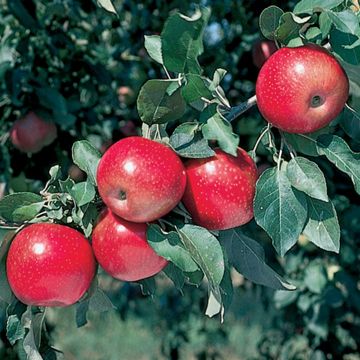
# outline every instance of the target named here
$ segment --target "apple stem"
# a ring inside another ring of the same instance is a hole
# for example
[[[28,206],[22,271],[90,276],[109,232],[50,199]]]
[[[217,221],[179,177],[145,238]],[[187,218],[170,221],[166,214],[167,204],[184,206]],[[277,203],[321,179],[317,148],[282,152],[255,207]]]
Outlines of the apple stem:
[[[277,170],[280,171],[280,167],[282,159],[284,144],[284,137],[281,137],[281,142],[280,147],[277,164]]]
[[[261,132],[252,150],[253,153],[256,153],[257,148],[259,145],[261,141],[264,136],[270,129],[270,124],[268,124]]]
[[[229,113],[227,114],[226,119],[230,122],[231,122],[255,105],[257,101],[256,96],[257,95],[253,95],[252,97],[238,105],[231,108]]]
[[[296,151],[294,149],[288,142],[285,136],[284,135],[283,131],[279,130],[279,132],[283,141],[285,145],[289,151],[291,158],[294,159],[297,155]]]

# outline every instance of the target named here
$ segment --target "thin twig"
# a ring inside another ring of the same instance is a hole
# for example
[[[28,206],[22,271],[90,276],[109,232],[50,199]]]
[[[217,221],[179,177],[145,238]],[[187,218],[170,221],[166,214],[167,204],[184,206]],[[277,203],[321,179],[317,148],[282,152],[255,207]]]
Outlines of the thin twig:
[[[246,101],[236,106],[232,107],[229,113],[228,115],[227,113],[226,119],[230,122],[231,122],[237,118],[242,114],[248,110],[255,105],[257,101],[256,96],[257,95],[255,95],[251,97]]]
[[[168,71],[164,65],[163,64],[163,68],[167,77],[169,78],[167,79],[171,79],[170,75]]]
[[[284,139],[285,138],[281,137],[281,143],[279,153],[277,164],[277,170],[280,171],[280,167],[282,158],[284,143]]]
[[[256,153],[257,148],[259,145],[261,141],[264,136],[270,129],[270,124],[268,124],[266,128],[263,129],[258,138],[252,150],[252,152]]]
[[[297,155],[296,151],[294,149],[288,142],[283,132],[284,131],[279,130],[279,132],[283,141],[284,141],[284,143],[289,151],[291,158],[294,159]]]

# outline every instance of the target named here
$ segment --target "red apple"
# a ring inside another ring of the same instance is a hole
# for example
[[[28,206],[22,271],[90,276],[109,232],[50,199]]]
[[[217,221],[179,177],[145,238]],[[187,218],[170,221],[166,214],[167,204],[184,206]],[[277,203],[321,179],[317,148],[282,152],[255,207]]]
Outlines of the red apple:
[[[257,170],[254,162],[244,149],[238,148],[237,158],[228,154],[219,149],[215,149],[216,155],[210,158],[202,159],[191,159],[186,163],[187,183],[185,192],[182,200],[185,206],[191,215],[194,223],[204,227],[210,230],[223,230],[236,227],[244,224],[250,221],[253,216],[253,200],[255,192],[255,185],[257,178]]]
[[[42,148],[50,144],[54,141],[57,136],[57,129],[54,123],[45,121],[33,112],[29,112],[26,116],[22,118],[15,121],[11,130],[10,134],[10,138],[13,145],[21,151],[29,153],[35,153],[39,152]]]
[[[136,222],[148,222],[159,218],[171,211],[179,202],[184,192],[186,181],[185,169],[180,159],[169,147],[154,141],[140,137],[128,137],[113,144],[105,153],[100,161],[97,171],[97,182],[100,195],[107,206],[116,214],[129,221]]]
[[[349,82],[347,76],[338,61],[328,51],[321,47],[313,44],[293,48],[282,48],[273,54],[266,62],[260,70],[256,85],[256,94],[259,111],[269,123],[282,130],[291,133],[310,133],[325,127],[342,111],[349,94]]]
[[[48,223],[38,223],[27,226],[17,234],[11,244],[7,258],[7,275],[10,286],[16,297],[25,304],[39,306],[68,306],[78,301],[89,288],[95,274],[96,264],[91,246],[87,240],[80,232],[63,225]]]
[[[135,281],[152,276],[159,272],[167,265],[167,261],[156,253],[147,242],[146,234],[147,224],[129,222],[117,216],[107,209],[101,215],[99,221],[93,230],[92,239],[92,244],[96,258],[105,271],[115,278],[124,281]]]
[[[276,46],[275,42],[268,40],[260,40],[253,45],[252,50],[252,56],[253,62],[256,67],[260,69],[265,62],[274,52],[278,50],[277,46]]]

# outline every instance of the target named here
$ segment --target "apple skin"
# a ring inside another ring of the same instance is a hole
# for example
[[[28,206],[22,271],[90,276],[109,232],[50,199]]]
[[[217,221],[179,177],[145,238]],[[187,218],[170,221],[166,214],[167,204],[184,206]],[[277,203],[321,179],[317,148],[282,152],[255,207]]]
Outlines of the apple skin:
[[[57,129],[54,123],[45,121],[33,112],[30,112],[22,118],[15,121],[12,128],[10,132],[10,138],[13,145],[18,149],[23,152],[30,153],[37,153],[44,147],[51,144],[55,140],[57,136]]]
[[[253,217],[253,200],[255,193],[255,186],[257,179],[257,169],[255,164],[245,150],[238,148],[238,153],[237,157],[228,154],[219,149],[215,149],[216,155],[210,158],[202,159],[191,159],[185,164],[187,176],[187,186],[182,201],[192,217],[194,223],[210,230],[223,230],[236,227],[244,224],[250,221]]]
[[[259,69],[262,67],[265,62],[272,54],[278,50],[277,46],[276,46],[275,42],[268,40],[260,40],[255,43],[252,48],[252,57],[254,65]]]
[[[274,126],[286,132],[293,133],[310,133],[325,127],[342,111],[349,94],[349,82],[347,76],[338,61],[328,51],[321,47],[313,44],[310,44],[295,48],[281,48],[268,59],[261,69],[257,78],[256,89],[257,104],[260,112],[267,121]]]
[[[129,222],[117,216],[106,208],[101,214],[99,220],[94,229],[92,235],[92,244],[96,259],[105,271],[113,277],[123,281],[135,281],[153,276],[162,270],[166,266],[168,262],[157,254],[148,243],[146,238],[147,224]]]
[[[117,215],[129,221],[136,222],[148,222],[159,218],[171,211],[181,199],[186,185],[186,176],[184,166],[176,153],[166,146],[157,142],[141,137],[129,137],[121,140],[112,145],[105,153],[101,159],[97,171],[97,184],[100,195],[106,205]]]
[[[16,297],[22,302],[28,305],[53,307],[57,306],[62,307],[72,305],[83,296],[90,286],[96,270],[96,264],[93,252],[90,244],[80,232],[63,225],[48,223],[38,223],[27,226],[16,235],[10,246],[6,262],[8,280],[11,288]]]

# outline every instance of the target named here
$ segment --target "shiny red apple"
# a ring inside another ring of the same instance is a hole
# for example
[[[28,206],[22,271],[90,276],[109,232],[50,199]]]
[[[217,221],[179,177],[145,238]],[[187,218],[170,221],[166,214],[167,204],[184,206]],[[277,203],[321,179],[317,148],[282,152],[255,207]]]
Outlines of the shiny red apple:
[[[260,40],[255,43],[252,48],[252,56],[253,62],[256,67],[260,69],[265,62],[274,52],[278,50],[278,49],[274,41],[266,40]]]
[[[148,222],[159,218],[171,211],[179,202],[184,192],[186,181],[185,169],[181,161],[174,151],[162,144],[142,137],[130,137],[121,140],[112,145],[105,153],[100,161],[97,171],[97,183],[100,196],[111,211],[129,221],[136,222]]]
[[[167,260],[157,255],[148,243],[146,236],[147,224],[129,222],[117,216],[107,209],[101,215],[99,221],[95,227],[92,234],[92,244],[96,258],[104,270],[112,276],[117,279],[125,281],[135,281],[149,277],[154,275],[161,271],[167,264]]]
[[[39,306],[67,306],[73,304],[79,300],[89,288],[95,274],[96,264],[91,246],[85,237],[79,232],[67,226],[49,223],[38,223],[27,226],[16,235],[11,244],[7,258],[7,275],[10,286],[16,297],[25,304]]]
[[[51,122],[46,121],[33,112],[29,112],[26,116],[22,118],[15,121],[10,132],[10,138],[12,143],[15,147],[21,151],[28,153],[35,153],[39,152],[42,148],[50,144],[54,141],[57,136],[57,129],[55,124]]]
[[[270,124],[284,131],[291,133],[310,133],[325,127],[341,112],[349,95],[349,82],[347,76],[339,62],[328,51],[321,47],[313,44],[309,44],[295,48],[282,48],[273,54],[262,67],[259,73],[256,85],[256,94],[259,111]]]
[[[250,221],[253,216],[253,200],[255,192],[255,185],[257,178],[257,170],[254,162],[244,149],[238,148],[237,157],[228,154],[219,149],[215,149],[216,155],[210,158],[202,159],[191,159],[186,163],[187,183],[185,192],[182,200],[185,206],[191,215],[194,223],[210,230],[223,230],[236,227],[244,224]]]

